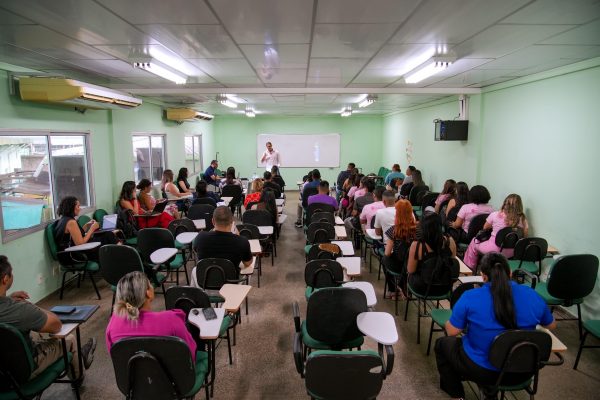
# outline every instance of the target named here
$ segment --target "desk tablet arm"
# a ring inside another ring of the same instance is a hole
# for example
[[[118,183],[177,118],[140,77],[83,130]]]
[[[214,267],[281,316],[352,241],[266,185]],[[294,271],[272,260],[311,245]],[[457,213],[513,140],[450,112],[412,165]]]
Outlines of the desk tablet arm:
[[[558,352],[554,352],[553,354],[557,357],[557,360],[555,361],[541,361],[542,365],[547,366],[559,366],[563,364],[564,364],[564,359],[562,355]]]
[[[520,284],[524,284],[526,278],[529,278],[531,282],[531,289],[535,289],[538,279],[538,277],[528,271],[519,268],[512,272],[512,279],[518,283]]]
[[[299,306],[298,302],[294,302],[292,306],[293,316],[294,325],[296,334],[301,332],[301,324]]]
[[[303,349],[301,335],[301,333],[297,332],[294,335],[293,350],[293,354],[295,366],[297,371],[303,379],[304,377],[304,368]]]
[[[395,358],[393,349],[393,345],[383,345],[378,342],[378,351],[380,356],[381,356],[384,368],[383,369],[384,374],[383,378],[384,378],[391,374],[394,364],[394,358]],[[385,355],[384,353],[385,350]]]

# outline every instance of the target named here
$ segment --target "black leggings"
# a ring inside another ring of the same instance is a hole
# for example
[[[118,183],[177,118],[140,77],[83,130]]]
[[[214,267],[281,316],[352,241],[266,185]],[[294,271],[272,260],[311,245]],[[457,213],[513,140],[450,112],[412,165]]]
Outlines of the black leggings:
[[[393,257],[384,256],[382,261],[384,268],[384,272],[386,276],[388,285],[388,290],[392,293],[396,293],[396,285],[400,286],[401,288],[405,288],[406,280],[406,269],[405,264],[400,262]],[[388,271],[394,272],[396,274],[400,274],[400,278],[399,276],[390,274]]]

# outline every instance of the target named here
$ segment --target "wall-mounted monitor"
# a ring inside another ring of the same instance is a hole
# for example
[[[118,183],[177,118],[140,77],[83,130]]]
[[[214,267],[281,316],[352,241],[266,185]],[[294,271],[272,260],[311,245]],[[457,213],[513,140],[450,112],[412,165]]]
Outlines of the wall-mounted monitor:
[[[468,140],[468,120],[449,120],[443,121],[438,119],[435,123],[435,135],[434,137],[436,141],[464,141]]]

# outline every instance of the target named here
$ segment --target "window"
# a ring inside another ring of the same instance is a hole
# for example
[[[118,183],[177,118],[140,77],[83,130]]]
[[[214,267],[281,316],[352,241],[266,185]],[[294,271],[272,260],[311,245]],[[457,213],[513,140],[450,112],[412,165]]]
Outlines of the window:
[[[202,167],[201,136],[185,136],[185,166],[187,167],[189,175],[197,173],[201,171]]]
[[[134,134],[132,140],[133,144],[134,176],[135,181],[138,182],[142,179],[146,178],[152,181],[153,185],[161,182],[163,172],[165,168],[165,139],[164,135],[150,135]]]
[[[50,221],[56,217],[55,211],[61,199],[67,196],[76,196],[84,209],[94,205],[89,159],[89,133],[39,132],[20,132],[0,131],[0,193],[2,232],[3,242],[17,238],[39,229],[46,222]]]

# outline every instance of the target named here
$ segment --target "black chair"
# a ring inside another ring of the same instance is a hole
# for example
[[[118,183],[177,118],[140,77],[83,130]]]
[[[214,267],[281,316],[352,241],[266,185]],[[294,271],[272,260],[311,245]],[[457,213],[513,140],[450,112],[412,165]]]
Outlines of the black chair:
[[[179,285],[179,273],[183,272],[186,278],[187,283],[189,284],[189,277],[187,272],[182,254],[177,254],[161,265],[157,265],[153,263],[150,257],[153,252],[162,248],[175,248],[175,240],[172,234],[168,229],[160,228],[146,228],[138,231],[138,243],[137,248],[144,264],[148,268],[154,270],[158,269],[165,270],[169,273],[174,272],[176,276],[175,284]]]
[[[261,236],[259,230],[257,226],[252,224],[239,224],[235,226],[240,236],[246,237],[249,240],[260,240]],[[262,254],[258,254],[255,265],[255,269],[258,271],[257,276],[257,285],[260,289],[260,278],[262,274]]]
[[[225,300],[218,292],[225,283],[238,284],[243,282],[247,284],[247,277],[239,278],[239,271],[230,260],[218,258],[206,258],[198,261],[196,267],[196,281],[198,285],[208,293],[211,303],[223,303]],[[246,314],[248,314],[248,299],[246,296]]]
[[[221,197],[232,197],[232,199],[229,203],[229,207],[234,215],[237,210],[238,216],[241,216],[241,209],[242,203],[243,191],[241,186],[236,184],[230,184],[224,186],[221,190]]]
[[[315,260],[334,260],[341,255],[341,250],[338,245],[330,243],[318,243],[310,246],[310,248],[306,257],[307,262]]]
[[[585,297],[589,295],[594,289],[597,277],[599,261],[595,255],[589,254],[572,255],[562,256],[556,260],[552,265],[546,282],[538,282],[535,288],[536,292],[542,297],[552,310],[558,306],[568,307],[573,305],[577,305],[577,317],[580,340],[582,336],[581,305]]]
[[[434,207],[435,205],[435,201],[439,195],[439,193],[426,191],[422,195],[421,200],[419,204],[420,204],[420,208],[418,208],[415,212],[416,216],[420,219],[425,212],[426,207]]]
[[[0,341],[2,345],[2,351],[0,351],[0,399],[24,399],[39,398],[46,389],[54,382],[69,382],[61,379],[66,376],[66,368],[70,368],[69,360],[74,355],[64,352],[62,357],[57,360],[35,377],[31,379],[31,374],[36,368],[30,348],[21,332],[11,325],[0,323]],[[80,399],[78,383],[73,383],[73,387],[77,399]]]
[[[414,186],[412,187],[408,196],[408,199],[412,205],[414,210],[416,206],[416,208],[419,209],[424,195],[429,191],[429,187],[426,185],[420,185],[418,186]]]
[[[305,246],[305,256],[308,261],[308,254],[314,244],[324,243],[328,243],[335,239],[335,230],[334,225],[326,222],[313,222],[308,226],[306,234],[307,238],[307,243]]]
[[[331,212],[321,211],[317,211],[319,212],[315,212],[311,215],[309,223],[318,222],[325,222],[331,224],[331,225],[335,225],[335,217],[333,213]]]
[[[167,229],[171,232],[175,239],[179,234],[187,232],[197,232],[195,225],[191,219],[185,218],[177,219],[170,222]],[[184,262],[187,266],[188,261],[192,260],[193,254],[192,245],[193,247],[193,242],[186,244],[180,243],[176,238],[175,243],[175,247],[181,251]],[[187,250],[187,256],[185,255]]]
[[[477,233],[483,229],[486,220],[489,214],[483,213],[474,216],[471,220],[466,236],[462,227],[457,229],[452,228],[448,229],[449,235],[453,237],[457,245],[457,251],[461,257],[464,253],[468,247],[473,238],[477,235]]]
[[[216,207],[206,204],[195,204],[190,207],[187,213],[187,218],[191,220],[198,220],[202,219],[205,220],[206,227],[205,230],[208,231],[212,230],[214,227],[212,221],[214,211]]]
[[[309,261],[306,265],[304,274],[306,286],[305,297],[308,299],[316,289],[319,289],[327,287],[339,287],[343,282],[343,268],[336,260],[318,259],[317,260]]]
[[[120,279],[128,273],[136,271],[144,271],[155,288],[161,286],[164,294],[165,290],[163,283],[166,277],[164,275],[156,273],[153,269],[149,269],[145,270],[141,259],[138,253],[134,248],[127,246],[113,244],[102,246],[99,251],[100,273],[110,286],[113,292],[111,308],[111,316],[112,314],[112,306],[114,306],[116,292],[116,288]]]
[[[269,235],[261,235],[260,240],[266,253],[271,253],[272,266],[274,263],[274,257],[277,256],[276,249],[276,229],[271,213],[266,210],[246,210],[242,216],[242,222],[245,224],[251,224],[257,226],[273,226],[273,233]]]
[[[174,309],[182,310],[186,315],[186,326],[191,335],[195,340],[199,349],[211,348],[211,346],[206,346],[206,344],[200,337],[200,333],[199,328],[189,322],[187,319],[191,310],[195,308],[208,308],[212,307],[208,294],[199,288],[187,286],[172,286],[165,293],[165,309],[169,310]],[[232,319],[230,315],[225,315],[219,331],[219,337],[227,339],[229,364],[232,365],[232,356],[229,329],[234,327],[235,319]],[[214,368],[211,368],[213,375],[211,381],[214,381]],[[214,354],[208,354],[214,362]]]
[[[216,208],[217,207],[217,203],[213,198],[207,197],[203,197],[201,198],[196,198],[192,203],[192,205],[201,204],[210,205]]]
[[[335,208],[331,204],[317,203],[312,203],[305,208],[306,212],[305,213],[305,226],[313,222],[312,217],[313,214],[327,212],[332,214],[335,212]]]
[[[302,192],[302,206],[304,210],[307,210],[308,206],[308,199],[310,196],[318,194],[318,188],[316,187],[305,187],[303,191]]]
[[[192,356],[189,348],[185,342],[179,338],[170,336],[160,337],[142,337],[123,338],[113,345],[110,352],[118,388],[130,400],[142,399],[147,400],[180,399],[191,398],[204,386],[207,400],[209,396],[208,388],[209,384],[207,377],[210,372],[209,358],[207,352],[197,351],[195,365],[192,361]]]
[[[513,391],[526,390],[532,400],[537,392],[539,369],[547,365],[561,365],[565,360],[557,353],[558,361],[548,362],[551,353],[552,341],[550,335],[542,331],[532,330],[508,330],[497,336],[492,343],[488,357],[491,364],[500,370],[496,384],[486,389],[490,392],[500,391],[503,400],[505,391]],[[507,374],[516,374],[527,377],[520,381],[515,381],[516,377]]]
[[[583,322],[583,326],[584,332],[583,336],[581,339],[580,344],[573,369],[576,370],[581,356],[582,350],[585,348],[600,348],[600,345],[585,345],[585,342],[589,333],[591,333],[596,339],[600,339],[600,320],[589,320]]]
[[[501,252],[505,249],[514,249],[518,241],[523,238],[524,234],[522,229],[518,227],[506,227],[499,230],[495,238],[495,244],[499,247]]]
[[[514,254],[511,260],[509,260],[509,265],[512,271],[519,269],[524,270],[539,277],[541,273],[542,265],[542,261],[546,256],[548,247],[548,243],[545,239],[538,237],[529,237],[518,240],[514,249]]]

